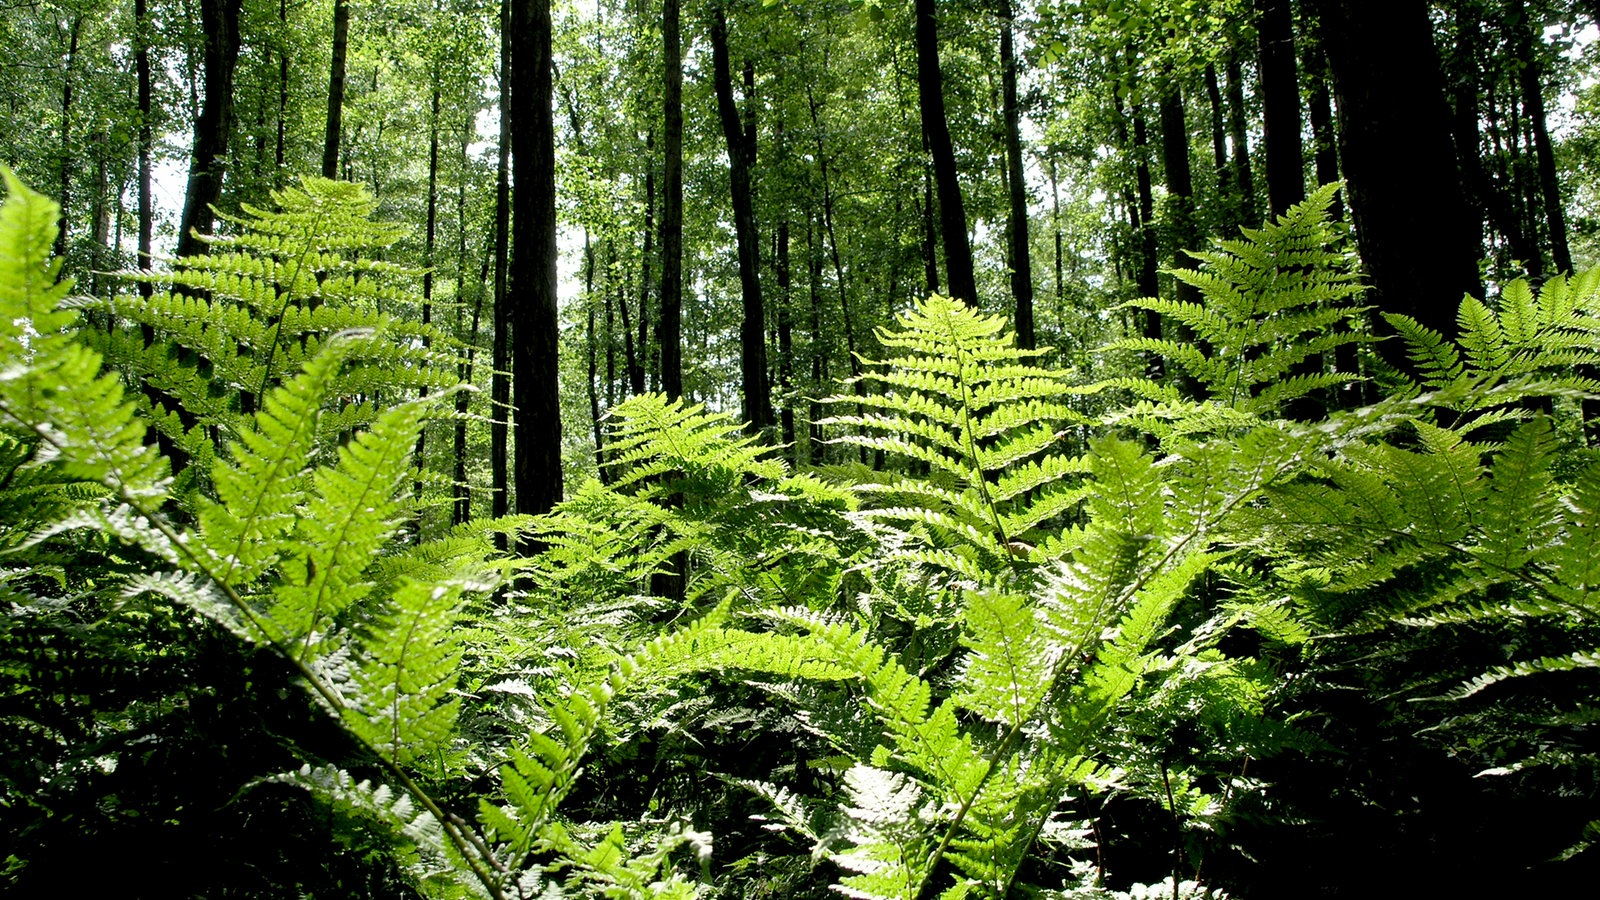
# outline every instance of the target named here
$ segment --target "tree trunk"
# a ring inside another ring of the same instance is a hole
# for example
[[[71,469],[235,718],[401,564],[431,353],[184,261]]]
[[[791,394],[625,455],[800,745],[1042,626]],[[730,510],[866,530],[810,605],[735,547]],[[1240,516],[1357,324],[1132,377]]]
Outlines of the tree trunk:
[[[511,119],[515,113],[510,71],[512,56],[510,3],[501,5],[501,87],[496,199],[492,371],[491,395],[492,411],[490,442],[491,467],[491,516],[498,518],[507,515],[510,509],[509,432],[511,413],[510,344],[512,316],[509,293],[510,223],[510,183]],[[505,549],[502,537],[496,540]]]
[[[809,438],[808,462],[813,466],[825,463],[827,446],[822,425],[823,409],[821,401],[829,392],[826,382],[828,375],[827,345],[822,335],[821,302],[821,283],[823,259],[816,231],[816,217],[808,216],[806,238],[808,271],[811,374],[812,393],[809,408],[808,434]]]
[[[754,152],[753,115],[743,124],[732,92],[725,8],[719,3],[715,8],[710,30],[713,64],[713,77],[719,117],[730,161],[730,181],[743,309],[741,329],[741,378],[745,420],[752,433],[760,433],[775,424],[767,385],[764,307],[759,276],[759,241],[752,194],[752,171]],[[753,82],[753,73],[747,82]]]
[[[1013,46],[1013,13],[1011,0],[1001,0],[1000,46],[1008,180],[1010,204],[1008,230],[1011,254],[1011,288],[1016,307],[1015,320],[1017,348],[1032,350],[1035,346],[1034,300],[1027,207],[1026,173],[1023,166],[1020,132],[1020,113],[1017,82],[1017,66]]]
[[[1319,186],[1339,181],[1336,139],[1328,74],[1320,46],[1315,46],[1308,54],[1308,76],[1310,83],[1308,114],[1312,131],[1316,181]],[[1330,212],[1335,220],[1342,220],[1344,216],[1341,194],[1335,194]],[[1475,132],[1476,122],[1474,117],[1473,127]]]
[[[599,354],[596,330],[596,315],[594,297],[595,265],[595,254],[590,235],[585,228],[584,237],[584,252],[585,282],[584,301],[586,308],[586,353],[587,371],[586,386],[590,409],[597,471],[603,484],[609,482],[603,459],[603,431],[601,423],[602,418],[598,380],[599,372]]]
[[[1371,276],[1375,305],[1382,311],[1406,314],[1450,338],[1456,333],[1456,311],[1463,293],[1481,296],[1477,254],[1460,190],[1440,72],[1426,0],[1401,0],[1379,7],[1351,0],[1310,0],[1310,8],[1319,16],[1339,108],[1341,156],[1359,248]],[[1413,371],[1400,341],[1386,341],[1377,347],[1396,368]]]
[[[441,100],[440,80],[436,70],[431,93],[429,128],[429,153],[425,227],[424,262],[421,315],[423,326],[431,325],[433,303],[435,254],[437,231],[439,141],[439,120]],[[424,467],[427,431],[425,425],[418,433],[414,454],[414,462],[420,468]],[[424,487],[420,479],[415,486],[419,500]],[[420,388],[420,396],[427,396],[427,387]],[[425,336],[424,347],[429,342]]]
[[[288,0],[279,0],[279,43],[278,100],[276,121],[274,186],[280,187],[284,185],[286,153],[287,116],[289,100],[289,80],[290,66],[288,53],[289,39],[289,27],[287,19]]]
[[[682,302],[683,156],[682,71],[680,23],[680,0],[663,0],[664,83],[664,193],[661,229],[662,254],[661,315],[657,326],[662,388],[670,400],[683,397],[681,330]]]
[[[1234,183],[1238,186],[1240,221],[1247,223],[1258,223],[1260,219],[1247,133],[1247,118],[1243,86],[1243,75],[1239,52],[1235,48],[1228,56],[1226,66],[1227,83],[1226,94],[1228,105],[1228,126],[1233,155]]]
[[[518,298],[512,309],[516,348],[513,354],[513,394],[515,406],[515,459],[516,509],[521,514],[544,514],[562,500],[561,425],[559,402],[559,326],[557,306],[557,270],[551,0],[516,0],[511,4],[513,32],[521,42],[512,57],[511,81],[515,107],[511,119],[514,176],[511,282]]]
[[[1259,68],[1263,109],[1266,168],[1270,213],[1274,217],[1285,214],[1289,208],[1305,199],[1305,175],[1299,106],[1300,101],[1290,0],[1255,0],[1258,19]]]
[[[322,176],[329,179],[337,178],[341,140],[342,108],[345,90],[349,13],[348,0],[334,0],[333,38],[324,147],[322,162]],[[435,96],[438,88],[436,79]]]
[[[59,257],[66,254],[69,241],[71,196],[74,154],[72,132],[72,113],[74,93],[74,77],[83,21],[83,15],[75,15],[72,20],[69,29],[69,43],[64,67],[61,98],[61,140],[59,174],[60,180],[60,220],[54,248],[55,255]]]
[[[1195,262],[1184,250],[1198,249],[1199,239],[1195,220],[1187,122],[1181,87],[1170,73],[1162,82],[1159,100],[1162,134],[1162,155],[1167,197],[1165,212],[1167,229],[1173,244],[1172,268],[1195,268]],[[1180,302],[1194,302],[1198,300],[1197,291],[1185,282],[1177,281],[1172,297]]]
[[[206,253],[206,246],[196,235],[210,235],[214,224],[213,204],[219,203],[233,125],[233,84],[240,48],[239,18],[242,0],[199,0],[205,44],[203,57],[205,93],[204,102],[195,120],[192,157],[176,252],[179,257]]]
[[[938,51],[937,21],[934,0],[915,0],[915,39],[917,54],[919,103],[922,127],[931,154],[938,197],[941,227],[950,295],[976,307],[977,303],[974,270],[965,214],[952,143],[946,116]]]
[[[153,241],[153,121],[152,88],[149,47],[152,30],[148,12],[147,0],[135,0],[135,21],[136,25],[135,62],[137,82],[138,126],[138,267],[148,272],[152,267]],[[141,283],[138,287],[142,297],[149,298],[153,291],[153,285]]]
[[[1226,114],[1215,66],[1208,62],[1204,71],[1204,80],[1211,117],[1211,132],[1214,172],[1220,210],[1219,218],[1224,235],[1231,237],[1236,233],[1237,227],[1246,223],[1239,219],[1240,207],[1233,184],[1233,169],[1228,153],[1225,123]]]
[[[796,436],[793,403],[793,355],[790,250],[790,222],[785,218],[778,222],[776,256],[774,263],[779,295],[777,314],[778,344],[778,381],[783,401],[780,416],[780,439],[789,452],[793,462],[799,463],[798,449],[795,445]]]
[[[1571,273],[1573,269],[1564,211],[1561,199],[1552,142],[1548,130],[1542,83],[1543,66],[1539,54],[1543,43],[1538,23],[1530,20],[1522,0],[1512,0],[1509,11],[1508,25],[1519,48],[1518,57],[1521,63],[1517,73],[1524,111],[1532,130],[1540,195],[1547,224],[1553,262],[1558,273]]]

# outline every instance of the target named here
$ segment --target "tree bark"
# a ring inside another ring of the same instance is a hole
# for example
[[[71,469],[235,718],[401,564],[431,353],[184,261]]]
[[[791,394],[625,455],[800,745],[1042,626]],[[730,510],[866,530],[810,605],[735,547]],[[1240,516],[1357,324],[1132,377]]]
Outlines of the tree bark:
[[[524,514],[546,514],[562,499],[561,422],[559,403],[559,327],[557,305],[557,270],[551,0],[513,0],[512,27],[521,42],[512,57],[511,80],[515,109],[511,118],[514,184],[511,282],[518,298],[513,305],[513,395],[515,406],[515,475],[517,512]]]
[[[1517,73],[1524,111],[1532,131],[1540,195],[1548,229],[1552,257],[1557,273],[1571,273],[1573,269],[1564,210],[1561,199],[1552,142],[1549,134],[1543,92],[1543,66],[1539,55],[1543,42],[1538,23],[1529,19],[1523,0],[1512,0],[1509,11],[1508,25],[1519,48],[1518,57],[1520,64]]]
[[[1247,116],[1244,97],[1242,64],[1238,50],[1229,53],[1226,64],[1228,116],[1228,125],[1233,157],[1234,183],[1238,186],[1240,221],[1247,223],[1259,222],[1259,209],[1250,154],[1247,127]]]
[[[1170,73],[1161,83],[1159,101],[1162,135],[1162,156],[1167,198],[1165,209],[1166,226],[1172,242],[1172,268],[1194,268],[1195,262],[1183,251],[1197,248],[1199,238],[1195,220],[1192,173],[1190,166],[1189,139],[1184,101],[1181,87]],[[1173,298],[1181,302],[1194,302],[1199,298],[1196,289],[1179,280],[1175,284]]]
[[[661,228],[662,255],[661,314],[657,326],[662,388],[670,400],[683,397],[681,330],[682,308],[683,149],[682,74],[680,19],[680,0],[663,0],[664,84],[664,192]]]
[[[922,127],[933,162],[950,295],[973,306],[977,305],[974,269],[965,213],[943,96],[943,83],[938,54],[937,20],[934,0],[915,0],[915,39],[917,54],[919,103]]]
[[[509,436],[511,413],[510,345],[512,318],[509,290],[510,228],[511,212],[510,189],[511,121],[515,111],[510,72],[512,56],[511,45],[511,11],[509,2],[501,7],[500,115],[495,220],[494,298],[491,391],[492,414],[490,439],[491,473],[491,515],[497,518],[507,515],[510,509]],[[497,538],[502,550],[506,549],[503,538]]]
[[[341,138],[343,101],[345,92],[349,13],[348,0],[334,0],[333,38],[324,147],[322,162],[322,177],[330,179],[337,178]],[[434,89],[437,96],[437,82]]]
[[[1463,293],[1481,295],[1477,255],[1469,225],[1470,215],[1461,196],[1441,77],[1426,0],[1399,0],[1379,7],[1353,0],[1309,0],[1320,20],[1339,110],[1341,159],[1361,255],[1370,273],[1375,305],[1382,311],[1407,314],[1449,338],[1456,333],[1456,311]],[[1379,344],[1379,350],[1398,369],[1413,371],[1403,345],[1393,340]]]
[[[1299,105],[1300,101],[1290,0],[1256,0],[1260,77],[1263,111],[1267,182],[1270,212],[1275,217],[1285,214],[1289,208],[1305,199],[1305,174]]]
[[[1333,115],[1329,76],[1321,47],[1317,45],[1312,47],[1307,54],[1307,71],[1310,87],[1308,102],[1308,114],[1313,137],[1313,150],[1316,182],[1320,186],[1338,181],[1340,177],[1337,158],[1337,143]],[[1330,212],[1334,220],[1342,220],[1344,216],[1342,194],[1335,194]],[[1473,127],[1475,132],[1477,122],[1474,118]]]
[[[55,256],[65,256],[69,244],[71,196],[74,154],[72,132],[72,117],[74,93],[74,78],[84,16],[80,14],[74,16],[69,27],[69,44],[64,65],[61,99],[61,140],[59,174],[60,182],[59,202],[60,206],[60,220],[54,248]]]
[[[1015,318],[1017,348],[1030,350],[1035,348],[1034,299],[1027,205],[1026,175],[1023,165],[1020,131],[1020,110],[1017,81],[1017,66],[1013,45],[1013,12],[1011,0],[1001,0],[1001,35],[1000,48],[1010,209],[1008,233],[1011,253],[1011,288],[1016,307]]]
[[[147,0],[135,0],[135,22],[136,26],[135,63],[137,81],[138,127],[138,268],[148,272],[152,267],[153,241],[153,123],[152,85],[149,50],[151,31]],[[153,285],[141,283],[138,288],[142,296],[148,299],[153,291]]]
[[[1233,169],[1227,147],[1226,124],[1226,113],[1215,65],[1207,62],[1204,72],[1204,80],[1211,117],[1211,132],[1214,174],[1221,213],[1219,217],[1223,232],[1228,236],[1233,236],[1237,227],[1246,223],[1239,218],[1240,207],[1233,183]]]
[[[713,78],[719,117],[730,161],[730,187],[733,209],[743,310],[741,329],[741,374],[744,417],[750,430],[759,433],[773,426],[774,419],[767,383],[764,307],[760,281],[759,239],[752,195],[752,171],[754,152],[754,116],[743,123],[732,92],[725,7],[719,2],[714,11],[710,30],[713,64]]]
[[[203,57],[205,96],[194,126],[192,157],[176,252],[179,257],[206,253],[206,245],[196,235],[210,235],[214,225],[213,205],[219,201],[228,155],[233,122],[233,84],[240,48],[239,19],[242,0],[199,0],[205,43]]]

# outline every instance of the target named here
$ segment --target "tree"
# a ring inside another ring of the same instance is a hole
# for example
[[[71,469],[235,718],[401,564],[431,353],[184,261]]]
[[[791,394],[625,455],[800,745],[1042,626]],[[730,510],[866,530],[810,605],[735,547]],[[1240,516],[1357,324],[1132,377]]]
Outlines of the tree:
[[[1339,112],[1341,168],[1347,180],[1351,210],[1362,258],[1371,274],[1375,302],[1382,310],[1410,315],[1441,334],[1454,335],[1456,302],[1465,294],[1481,295],[1476,249],[1457,176],[1458,170],[1426,2],[1406,0],[1375,8],[1348,0],[1311,0],[1330,67]],[[1391,340],[1381,350],[1396,368],[1411,366],[1400,343]]]
[[[214,221],[213,206],[220,201],[223,178],[227,166],[234,119],[234,76],[241,48],[240,19],[242,0],[199,0],[204,46],[202,67],[204,78],[204,102],[194,122],[192,154],[176,252],[180,257],[205,253],[205,244],[195,235],[211,233]]]
[[[714,8],[710,31],[716,101],[730,163],[729,179],[733,207],[743,314],[740,330],[741,346],[741,391],[744,403],[744,416],[753,432],[760,433],[773,426],[774,419],[768,386],[764,305],[760,280],[760,245],[753,200],[753,170],[756,154],[753,85],[753,73],[748,62],[745,69],[746,100],[752,107],[742,123],[732,92],[725,6],[719,1]]]
[[[557,309],[557,272],[551,15],[549,0],[512,0],[510,25],[519,42],[512,55],[509,82],[516,106],[510,118],[514,177],[511,276],[512,304],[516,509],[522,513],[545,513],[561,500],[563,493],[559,396],[559,327]]]
[[[923,134],[932,158],[950,295],[976,307],[978,301],[967,220],[945,108],[943,79],[939,59],[938,19],[935,0],[915,0],[914,25],[919,105]]]

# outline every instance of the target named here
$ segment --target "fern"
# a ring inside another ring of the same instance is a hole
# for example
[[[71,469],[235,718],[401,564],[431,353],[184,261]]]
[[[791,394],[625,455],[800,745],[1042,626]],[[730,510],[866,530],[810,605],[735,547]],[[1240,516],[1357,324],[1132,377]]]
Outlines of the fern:
[[[838,414],[822,423],[852,426],[838,441],[893,455],[933,474],[927,479],[898,474],[857,488],[876,502],[864,519],[899,524],[920,536],[911,557],[980,580],[986,572],[1008,572],[1016,560],[1043,562],[1034,552],[1039,540],[1074,515],[1087,490],[1078,477],[1087,468],[1083,459],[1064,452],[1068,426],[1087,422],[1069,401],[1080,392],[1063,374],[1034,365],[1038,352],[1017,350],[1000,336],[1003,320],[975,312],[958,301],[935,296],[900,318],[898,331],[879,330],[879,343],[902,353],[886,362],[867,362],[872,373],[861,377],[884,387],[881,393],[834,397],[830,402],[865,407],[857,414]]]
[[[307,366],[334,336],[353,331],[381,332],[385,338],[349,348],[335,397],[370,398],[439,390],[455,384],[454,340],[447,333],[407,318],[415,302],[406,284],[421,272],[371,258],[401,238],[405,230],[371,219],[377,202],[361,186],[308,177],[299,186],[273,192],[274,211],[246,206],[244,216],[223,215],[237,233],[207,238],[207,255],[178,259],[170,272],[124,274],[156,288],[149,296],[120,297],[109,311],[121,328],[89,337],[111,361],[147,385],[152,423],[188,454],[204,453],[211,440],[206,428],[219,428],[231,437],[272,387]],[[380,411],[372,402],[344,403],[340,419],[322,422],[323,434],[366,426]]]
[[[1465,419],[1455,425],[1465,432],[1499,422],[1504,407],[1540,397],[1590,395],[1600,392],[1600,381],[1585,373],[1600,360],[1597,342],[1597,315],[1600,311],[1600,269],[1569,276],[1557,275],[1536,290],[1524,278],[1507,283],[1494,307],[1471,296],[1462,299],[1457,319],[1459,336],[1453,343],[1407,316],[1387,313],[1385,317],[1407,343],[1407,351],[1422,377],[1415,387],[1430,393],[1434,403]]]
[[[1152,311],[1187,328],[1194,340],[1128,338],[1109,344],[1107,350],[1132,350],[1155,354],[1180,368],[1204,390],[1210,403],[1269,419],[1296,400],[1355,381],[1355,374],[1333,371],[1325,362],[1338,348],[1369,341],[1353,324],[1363,310],[1350,304],[1362,291],[1353,254],[1345,248],[1328,211],[1338,187],[1328,184],[1260,230],[1243,228],[1243,239],[1217,241],[1215,249],[1190,253],[1200,264],[1198,269],[1174,269],[1167,273],[1199,290],[1201,301],[1192,303],[1146,297],[1126,305]],[[1153,401],[1168,402],[1153,386],[1138,391]]]

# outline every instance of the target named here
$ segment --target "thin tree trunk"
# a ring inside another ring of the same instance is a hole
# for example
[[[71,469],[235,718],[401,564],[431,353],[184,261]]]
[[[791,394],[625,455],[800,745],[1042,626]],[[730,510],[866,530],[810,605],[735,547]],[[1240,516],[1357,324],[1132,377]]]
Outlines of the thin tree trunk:
[[[1260,219],[1247,133],[1247,118],[1244,95],[1243,70],[1239,52],[1235,49],[1229,53],[1226,64],[1228,115],[1228,126],[1233,155],[1234,181],[1238,188],[1240,221],[1247,223],[1258,223]]]
[[[147,0],[135,0],[136,41],[135,62],[137,80],[138,126],[138,268],[148,271],[152,268],[153,240],[153,123],[152,88],[149,50],[151,31]],[[150,297],[153,291],[153,284],[139,283],[139,291],[144,298]]]
[[[753,117],[743,124],[732,92],[725,9],[719,2],[714,11],[710,30],[713,64],[713,78],[719,116],[730,161],[730,180],[743,308],[741,331],[741,377],[745,419],[752,433],[760,433],[775,424],[767,385],[764,307],[759,276],[759,239],[752,195],[753,136],[746,131],[754,128]]]
[[[597,470],[602,483],[608,483],[607,471],[603,463],[603,437],[601,421],[600,393],[598,384],[599,360],[596,331],[596,315],[594,305],[595,256],[590,234],[584,229],[584,252],[585,282],[584,301],[586,308],[586,355],[587,371],[586,386],[590,409]]]
[[[1305,199],[1305,172],[1299,108],[1300,100],[1290,0],[1256,0],[1265,146],[1267,183],[1271,216],[1285,215],[1289,208]]]
[[[289,97],[289,78],[290,66],[288,53],[289,39],[289,28],[287,18],[288,0],[279,0],[279,44],[278,101],[276,121],[275,164],[274,185],[282,187],[285,176],[287,119]]]
[[[1228,153],[1226,131],[1226,114],[1215,66],[1208,62],[1204,70],[1204,80],[1211,117],[1211,132],[1214,172],[1219,205],[1222,211],[1220,217],[1225,235],[1232,236],[1238,226],[1246,223],[1239,218],[1240,207],[1233,183],[1233,168]]]
[[[812,394],[808,412],[809,461],[813,466],[825,463],[827,447],[822,424],[823,412],[821,398],[827,395],[828,361],[822,331],[821,306],[821,279],[824,262],[816,233],[816,221],[814,215],[807,218],[807,253],[809,284],[810,341]]]
[[[1338,181],[1337,143],[1332,108],[1329,76],[1320,46],[1314,46],[1307,55],[1309,61],[1307,66],[1310,85],[1308,112],[1313,139],[1315,174],[1318,185],[1325,185]],[[1330,212],[1336,221],[1344,218],[1343,202],[1340,194],[1335,194]],[[1474,113],[1473,131],[1476,135],[1476,117]]]
[[[656,186],[653,154],[655,134],[647,132],[645,162],[645,211],[643,228],[638,310],[639,318],[636,349],[626,301],[620,306],[625,345],[626,366],[631,394],[637,396],[645,393],[647,352],[649,333],[650,290],[652,285],[652,263],[655,257],[655,213]]]
[[[919,104],[923,131],[926,136],[933,163],[950,294],[970,305],[977,306],[974,269],[965,213],[943,96],[943,83],[938,54],[938,39],[935,0],[915,0],[915,39],[917,52]]]
[[[441,100],[440,80],[436,71],[431,92],[429,127],[429,154],[425,230],[424,263],[421,315],[423,326],[432,324],[432,308],[437,227],[439,143],[439,120]],[[427,431],[426,425],[418,433],[414,454],[415,465],[424,469]],[[420,478],[415,486],[419,499],[424,488]],[[427,396],[427,387],[420,388],[420,396]],[[430,340],[424,336],[424,347]]]
[[[516,507],[520,514],[546,514],[562,499],[561,422],[559,403],[559,328],[557,304],[557,270],[551,0],[515,0],[512,4],[513,33],[519,37],[518,51],[512,55],[511,78],[515,109],[511,117],[514,167],[512,285],[518,296],[512,314],[516,341],[513,363]],[[526,544],[521,551],[529,553],[536,548]]]
[[[661,316],[657,326],[662,388],[670,400],[683,397],[682,348],[681,344],[682,316],[683,141],[681,36],[680,31],[680,0],[663,0],[664,83],[664,190],[662,222],[662,255]]]
[[[1543,66],[1539,54],[1543,42],[1536,23],[1530,20],[1522,0],[1512,0],[1508,27],[1514,30],[1513,38],[1519,46],[1518,58],[1522,62],[1517,72],[1524,111],[1532,131],[1539,188],[1548,231],[1553,262],[1558,273],[1572,273],[1573,267],[1552,142],[1548,130],[1542,83]]]
[[[494,291],[491,403],[493,408],[491,424],[491,515],[497,518],[508,515],[510,507],[509,434],[511,412],[510,345],[512,315],[509,295],[510,217],[510,162],[511,142],[510,123],[515,110],[509,69],[512,57],[510,3],[501,5],[501,88],[496,200]],[[496,540],[505,551],[503,537]]]
[[[205,98],[199,114],[195,120],[192,157],[176,252],[179,257],[206,253],[206,245],[195,235],[210,235],[214,225],[213,205],[219,202],[233,124],[233,84],[240,48],[239,18],[242,0],[199,0],[204,38],[204,68]]]
[[[65,62],[61,98],[61,109],[60,188],[59,199],[61,215],[54,250],[56,257],[65,255],[69,242],[73,163],[72,111],[74,94],[74,78],[83,20],[82,14],[73,17],[69,30],[69,44]]]
[[[778,222],[776,258],[774,263],[779,295],[777,314],[778,344],[778,381],[783,401],[780,416],[781,440],[790,453],[793,462],[798,463],[798,449],[795,445],[796,429],[793,405],[793,355],[790,250],[790,222],[785,218]]]
[[[1030,350],[1035,348],[1034,300],[1027,207],[1026,176],[1022,159],[1016,61],[1013,48],[1013,13],[1011,0],[1001,0],[1001,39],[1000,46],[1008,180],[1010,208],[1009,227],[1011,258],[1011,288],[1016,307],[1015,318],[1017,348]]]
[[[337,177],[341,143],[342,109],[345,91],[349,14],[348,0],[334,0],[333,37],[322,170],[323,177],[333,179]],[[437,82],[434,90],[437,97]]]

